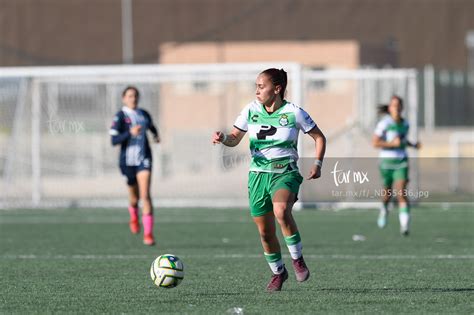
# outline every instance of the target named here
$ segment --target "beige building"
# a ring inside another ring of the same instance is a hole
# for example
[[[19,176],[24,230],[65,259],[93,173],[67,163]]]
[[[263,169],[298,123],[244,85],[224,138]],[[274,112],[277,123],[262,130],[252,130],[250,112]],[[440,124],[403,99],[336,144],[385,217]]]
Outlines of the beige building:
[[[215,43],[211,42],[182,44],[166,43],[159,47],[160,64],[177,64],[254,62],[297,62],[314,69],[357,69],[360,65],[361,48],[357,41],[306,41],[302,42],[286,41],[234,42]],[[163,88],[161,94],[163,104],[193,104],[190,106],[199,106],[199,110],[190,115],[183,114],[190,109],[165,106],[161,108],[160,113],[164,130],[174,134],[173,125],[176,115],[184,118],[183,124],[191,130],[198,124],[204,121],[210,126],[223,127],[230,127],[241,108],[254,99],[254,85],[232,86],[193,85],[181,84]],[[317,122],[323,130],[330,132],[340,129],[353,114],[353,99],[356,87],[353,81],[346,81],[319,82],[308,87],[304,96],[304,104],[296,104],[305,108]],[[288,101],[292,99],[288,88],[287,93]],[[181,131],[183,126],[178,126]]]
[[[360,50],[358,42],[352,40],[338,41],[331,41],[253,41],[231,42],[199,42],[179,44],[175,43],[165,43],[160,46],[158,55],[160,56],[159,63],[166,64],[193,63],[215,63],[238,62],[275,62],[284,61],[297,62],[310,67],[354,69],[359,67]]]

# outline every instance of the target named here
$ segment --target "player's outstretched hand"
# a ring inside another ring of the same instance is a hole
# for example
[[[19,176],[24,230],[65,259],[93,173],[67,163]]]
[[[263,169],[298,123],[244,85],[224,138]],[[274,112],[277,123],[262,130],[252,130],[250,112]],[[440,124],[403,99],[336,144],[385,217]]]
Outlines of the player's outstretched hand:
[[[212,139],[212,143],[215,144],[220,144],[224,138],[224,134],[220,131],[215,131],[217,132],[214,132]]]
[[[313,165],[307,178],[307,180],[316,179],[320,177],[321,177],[321,167],[317,165]]]

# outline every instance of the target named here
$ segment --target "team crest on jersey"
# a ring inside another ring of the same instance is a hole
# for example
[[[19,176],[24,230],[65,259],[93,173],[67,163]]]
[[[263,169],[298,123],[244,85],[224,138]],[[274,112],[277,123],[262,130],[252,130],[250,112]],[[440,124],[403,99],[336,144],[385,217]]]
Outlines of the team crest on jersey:
[[[257,122],[259,116],[256,114],[254,114],[251,118],[251,119],[253,122]]]
[[[286,114],[282,114],[284,115],[281,115],[279,122],[281,126],[287,126],[289,122],[288,120],[288,116]]]

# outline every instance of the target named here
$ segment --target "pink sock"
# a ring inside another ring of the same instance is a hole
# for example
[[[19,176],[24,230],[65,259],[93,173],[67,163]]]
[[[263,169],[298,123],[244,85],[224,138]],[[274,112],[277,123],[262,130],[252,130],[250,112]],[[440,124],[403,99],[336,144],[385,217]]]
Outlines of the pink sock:
[[[138,209],[139,211],[138,207],[134,207],[130,206],[129,207],[128,209],[130,214],[130,218],[133,222],[134,221],[138,220]]]
[[[144,235],[147,235],[152,234],[153,230],[153,214],[143,214],[142,216],[142,220],[144,231]]]

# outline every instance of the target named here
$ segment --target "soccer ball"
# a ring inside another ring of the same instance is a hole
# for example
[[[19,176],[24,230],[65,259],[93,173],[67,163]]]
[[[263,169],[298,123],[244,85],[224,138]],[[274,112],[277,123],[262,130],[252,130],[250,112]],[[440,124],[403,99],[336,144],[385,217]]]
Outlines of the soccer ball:
[[[170,254],[166,254],[158,257],[152,262],[150,270],[150,275],[154,283],[159,287],[170,288],[174,288],[181,282],[184,277],[184,266],[181,260],[176,256]]]

